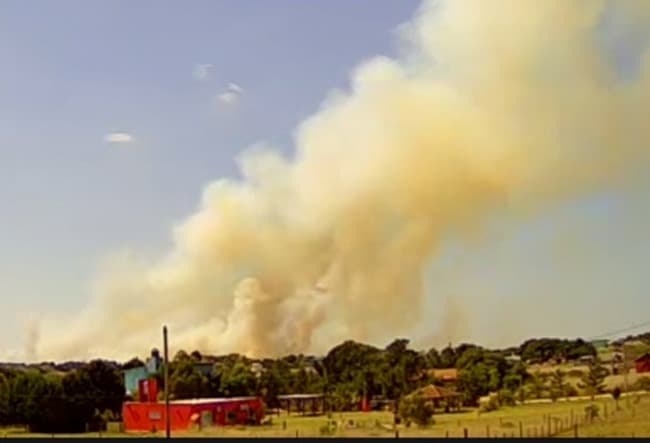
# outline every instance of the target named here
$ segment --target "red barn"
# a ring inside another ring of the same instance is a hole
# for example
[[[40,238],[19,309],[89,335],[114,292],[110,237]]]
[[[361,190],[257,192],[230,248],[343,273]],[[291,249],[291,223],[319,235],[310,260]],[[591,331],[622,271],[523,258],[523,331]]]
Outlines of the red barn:
[[[254,397],[242,397],[238,398],[219,398],[170,401],[170,424],[171,430],[178,431],[190,430],[193,425],[206,426],[239,424],[243,425],[260,423],[263,417],[263,405],[261,399]],[[126,402],[123,406],[123,421],[125,431],[142,431],[147,432],[164,430],[166,425],[165,410],[165,402]]]
[[[636,359],[635,362],[635,367],[636,373],[646,373],[650,372],[650,353],[646,353]]]

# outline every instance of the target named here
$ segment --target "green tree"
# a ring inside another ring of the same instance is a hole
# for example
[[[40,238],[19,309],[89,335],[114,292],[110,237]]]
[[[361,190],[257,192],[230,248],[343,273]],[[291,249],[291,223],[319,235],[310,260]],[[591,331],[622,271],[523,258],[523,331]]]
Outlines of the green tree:
[[[209,381],[207,377],[202,374],[195,368],[193,360],[189,359],[181,358],[174,363],[172,372],[169,379],[170,387],[170,395],[177,399],[186,399],[202,397],[206,392],[210,390]]]
[[[432,348],[425,354],[426,366],[429,368],[442,368],[442,362],[440,354],[437,349]]]
[[[6,425],[10,424],[10,414],[9,405],[10,383],[9,379],[2,373],[0,373],[0,425]]]
[[[566,372],[560,369],[558,369],[551,373],[549,391],[551,397],[554,401],[558,398],[566,397],[568,394],[568,388],[569,386],[566,380]]]
[[[470,405],[477,405],[478,399],[481,397],[498,390],[500,386],[500,380],[497,368],[484,362],[480,362],[465,369],[460,370],[458,388],[463,397],[464,402]]]
[[[261,374],[259,385],[260,387],[260,392],[266,405],[274,408],[280,406],[277,399],[278,395],[288,394],[290,390],[289,380],[291,375],[290,370],[287,364],[281,360],[270,363],[270,367]]]
[[[605,389],[605,385],[604,381],[607,376],[607,371],[597,358],[590,366],[588,371],[582,376],[578,387],[586,392],[590,396],[592,401],[594,400],[596,395],[603,393]]]
[[[70,419],[66,425],[70,432],[81,432],[85,431],[86,424],[92,420],[96,407],[96,400],[89,391],[92,385],[92,381],[87,371],[78,370],[67,373],[62,380],[62,388],[67,411]]]
[[[440,366],[443,368],[452,368],[456,366],[456,361],[457,357],[456,353],[453,348],[450,343],[450,345],[443,349],[440,354]]]
[[[543,398],[546,392],[546,387],[543,376],[539,372],[535,372],[529,376],[528,382],[526,386],[532,398],[539,399]]]
[[[221,391],[224,395],[236,397],[239,396],[247,396],[255,394],[257,387],[257,379],[248,366],[243,362],[236,362],[233,366],[220,368],[221,386],[220,385]]]
[[[87,365],[78,370],[86,375],[89,385],[87,388],[87,394],[94,399],[94,409],[98,409],[101,414],[110,411],[113,415],[118,416],[121,414],[122,403],[125,395],[125,389],[121,375],[117,367],[103,360],[93,360]]]

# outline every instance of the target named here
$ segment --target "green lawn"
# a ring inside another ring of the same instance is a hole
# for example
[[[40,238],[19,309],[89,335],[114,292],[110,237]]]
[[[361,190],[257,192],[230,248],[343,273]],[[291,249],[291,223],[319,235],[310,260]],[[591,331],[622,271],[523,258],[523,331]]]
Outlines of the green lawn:
[[[435,423],[427,428],[399,426],[399,437],[463,437],[466,430],[469,437],[502,436],[510,437],[547,435],[550,421],[552,434],[564,437],[573,437],[574,431],[571,422],[578,423],[578,435],[582,437],[589,436],[650,436],[650,396],[639,397],[639,402],[621,400],[617,412],[615,402],[611,399],[603,399],[595,401],[600,407],[601,418],[593,423],[585,423],[585,408],[590,402],[564,402],[519,406],[481,414],[474,410],[459,413],[435,415]],[[174,433],[175,436],[208,437],[224,436],[235,437],[321,437],[328,421],[326,417],[281,416],[273,416],[273,424],[256,427],[218,427],[185,433]],[[352,412],[332,415],[337,424],[331,435],[343,437],[395,437],[395,432],[392,428],[392,414],[384,412],[374,412],[368,413]],[[6,435],[13,437],[51,437],[47,435],[28,434],[16,429],[6,429]],[[55,437],[98,437],[96,433],[77,435],[58,435]],[[129,434],[103,433],[104,437],[123,437]],[[139,435],[145,437],[153,434]]]

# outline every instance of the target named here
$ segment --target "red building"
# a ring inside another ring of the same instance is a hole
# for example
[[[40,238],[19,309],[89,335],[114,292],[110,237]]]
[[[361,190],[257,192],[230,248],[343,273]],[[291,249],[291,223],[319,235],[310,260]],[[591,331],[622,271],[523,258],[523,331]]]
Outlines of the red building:
[[[636,373],[646,373],[650,372],[650,353],[646,353],[636,359],[635,362],[635,367]]]
[[[251,397],[242,397],[240,398],[219,398],[170,401],[170,426],[172,431],[183,431],[190,430],[193,426],[204,427],[218,425],[241,424],[259,424],[263,417],[263,407],[262,402],[259,398]],[[148,432],[165,430],[166,420],[164,402],[144,401],[146,402],[126,402],[123,406],[123,421],[125,431],[141,431]]]

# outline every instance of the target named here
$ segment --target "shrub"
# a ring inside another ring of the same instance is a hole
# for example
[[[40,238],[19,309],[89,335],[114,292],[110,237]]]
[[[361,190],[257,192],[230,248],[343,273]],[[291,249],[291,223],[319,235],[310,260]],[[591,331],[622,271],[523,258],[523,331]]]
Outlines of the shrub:
[[[566,391],[565,393],[567,397],[574,397],[578,396],[579,393],[576,387],[572,385],[567,385],[566,387]]]
[[[479,412],[489,412],[494,411],[498,409],[500,405],[498,396],[494,394],[490,394],[487,398],[482,399],[480,403]]]
[[[576,369],[570,369],[567,374],[569,377],[574,378],[578,378],[582,377],[585,371],[584,370]]]
[[[643,390],[650,391],[650,377],[645,376],[637,379],[632,385],[632,390]]]
[[[498,404],[501,405],[509,406],[513,406],[517,403],[516,402],[515,394],[511,391],[507,389],[503,389],[499,391],[498,396]]]
[[[433,423],[433,408],[431,404],[425,400],[422,396],[416,395],[406,397],[400,402],[399,409],[399,413],[407,426],[410,422],[414,422],[419,426],[426,426]]]

